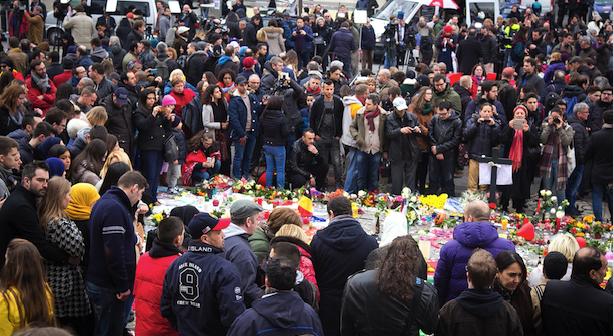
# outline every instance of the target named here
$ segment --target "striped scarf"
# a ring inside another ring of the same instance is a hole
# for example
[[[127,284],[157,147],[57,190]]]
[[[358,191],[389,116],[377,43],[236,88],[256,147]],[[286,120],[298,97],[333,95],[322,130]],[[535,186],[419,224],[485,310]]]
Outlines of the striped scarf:
[[[540,169],[542,177],[550,176],[552,167],[554,147],[555,141],[558,148],[558,161],[557,184],[557,190],[565,190],[567,181],[567,148],[563,147],[562,143],[558,137],[556,128],[552,124],[552,130],[548,140],[544,147]]]

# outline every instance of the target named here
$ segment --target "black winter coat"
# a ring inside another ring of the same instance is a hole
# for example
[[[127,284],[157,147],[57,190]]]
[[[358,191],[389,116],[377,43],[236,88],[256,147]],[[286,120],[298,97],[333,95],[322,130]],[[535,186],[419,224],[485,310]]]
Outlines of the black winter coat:
[[[434,333],[438,325],[439,317],[439,306],[437,291],[433,285],[427,281],[419,278],[411,277],[415,294],[416,283],[423,289],[419,298],[413,297],[408,300],[402,299],[396,295],[380,294],[377,288],[377,277],[380,270],[369,270],[356,273],[349,278],[345,287],[342,304],[341,329],[341,335],[419,335],[421,330],[426,333]],[[414,315],[409,326],[407,324],[410,315]],[[414,303],[415,299],[419,299],[418,303]]]
[[[319,95],[314,101],[311,108],[311,112],[309,118],[309,125],[314,131],[316,135],[320,135],[321,124],[323,119],[324,113],[324,95]],[[342,100],[337,96],[333,95],[334,108],[333,111],[333,118],[335,133],[335,137],[341,137],[343,133],[342,126],[343,115],[344,107]]]
[[[480,62],[480,58],[484,56],[481,43],[475,38],[468,37],[468,38],[459,42],[457,52],[457,56],[459,64],[459,71],[466,75],[470,75],[473,67]]]
[[[129,45],[127,45],[128,36],[132,31],[131,25],[129,19],[125,18],[123,18],[120,22],[119,26],[116,30],[116,34],[119,38],[123,48],[127,50],[129,47]],[[115,56],[114,59],[116,59]]]
[[[3,106],[1,107],[0,108],[0,135],[1,135],[5,136],[14,131],[21,128],[21,125],[16,123],[11,116],[10,112],[7,107]]]
[[[119,73],[121,73],[123,69],[123,64],[122,66],[123,59],[127,53],[121,46],[117,45],[112,45],[111,44],[110,49],[113,54],[113,65],[115,70]]]
[[[492,119],[496,122],[491,126],[485,122],[479,123],[476,121],[480,118],[478,115],[467,120],[466,125],[462,133],[463,139],[467,142],[467,146],[470,158],[475,160],[482,155],[490,156],[492,152],[492,147],[499,145],[499,140],[501,128],[501,124],[493,115]]]
[[[611,126],[592,133],[589,144],[584,157],[585,161],[585,168],[583,178],[583,185],[600,184],[605,185],[613,183],[613,170],[612,166],[613,154],[613,130]]]
[[[42,257],[58,264],[65,264],[68,260],[68,254],[46,240],[44,233],[40,228],[36,211],[36,197],[20,184],[18,184],[6,201],[4,205],[0,210],[0,251],[5,251],[10,241],[15,238],[22,238],[28,240],[36,246]],[[0,271],[5,264],[5,252],[0,253]]]
[[[356,49],[355,44],[354,37],[348,29],[342,28],[332,34],[331,42],[332,50],[335,54],[341,58],[350,58],[352,50]]]
[[[587,335],[604,336],[613,334],[612,312],[613,314],[612,294],[608,293],[602,289],[591,279],[584,275],[572,275],[572,279],[568,281],[552,280],[547,283],[541,303],[543,328],[547,336],[564,335]]]
[[[577,116],[571,115],[568,119],[568,124],[573,127],[574,133],[574,143],[576,162],[577,167],[584,165],[584,156],[589,146],[590,142],[590,138],[589,133],[587,129],[587,124],[580,121]]]
[[[151,150],[162,151],[164,148],[164,142],[166,139],[167,135],[171,130],[171,120],[164,118],[164,113],[160,112],[155,116],[152,115],[151,111],[146,110],[144,106],[140,106],[134,113],[132,117],[133,123],[139,133],[137,141],[137,148],[140,150]]]
[[[127,153],[131,153],[135,132],[132,120],[132,110],[130,101],[122,106],[121,108],[116,106],[113,101],[113,95],[109,95],[101,101],[101,106],[105,107],[108,117],[105,127],[107,128],[109,134],[115,135],[117,137],[120,147]]]
[[[125,49],[129,50],[129,48],[132,42],[136,41],[137,42],[141,42],[139,41],[143,40],[143,35],[136,31],[137,30],[132,29],[132,30],[128,35],[126,41]]]
[[[523,133],[523,152],[521,168],[516,172],[512,174],[513,184],[508,190],[510,199],[528,199],[530,196],[530,186],[532,183],[534,174],[537,168],[535,158],[531,158],[529,154],[530,148],[533,149],[538,148],[539,144],[540,131],[538,123],[530,123],[529,131]],[[504,124],[501,133],[500,139],[501,143],[505,145],[504,157],[508,158],[515,132],[514,128],[509,128],[509,124]]]
[[[279,110],[265,110],[259,120],[259,134],[263,134],[263,145],[272,146],[279,146],[283,147],[286,143],[286,139],[290,133],[285,115]]]
[[[459,85],[461,84],[457,82],[457,83],[454,84],[453,89],[459,96],[461,100],[462,109],[461,114],[461,115],[464,121],[465,115],[468,104],[473,100],[471,97],[471,93],[465,88]]]
[[[187,82],[191,84],[195,87],[197,86],[198,82],[202,79],[202,75],[205,71],[205,63],[207,59],[207,56],[205,52],[198,50],[189,56],[186,63],[185,71]]]
[[[251,49],[256,50],[254,49],[258,43],[256,36],[258,29],[255,24],[251,21],[249,22],[248,22],[243,32],[243,40],[242,45],[247,46]]]
[[[421,160],[421,151],[416,139],[417,135],[413,133],[405,134],[401,133],[402,126],[400,117],[394,111],[386,118],[385,127],[386,137],[388,138],[389,149],[388,147],[389,159],[393,162],[399,162],[403,161],[403,151],[402,147],[409,143],[411,154],[411,161],[418,162]],[[409,121],[408,127],[413,128],[419,125],[418,119],[416,115],[409,112],[405,112],[405,116]]]
[[[484,36],[480,41],[481,46],[483,55],[482,64],[495,63],[498,53],[498,45],[494,38],[490,36]]]
[[[601,130],[603,123],[603,113],[607,110],[612,108],[612,102],[608,103],[603,102],[600,100],[594,104],[594,108],[589,116],[589,125],[591,134],[597,131]]]
[[[433,116],[428,128],[428,135],[431,146],[436,146],[437,154],[443,153],[445,158],[450,157],[454,155],[454,151],[460,143],[462,130],[462,122],[457,111],[452,110],[450,117],[443,121],[437,114]]]
[[[371,50],[375,48],[375,35],[374,30],[372,26],[368,27],[364,24],[361,29],[362,30],[362,34],[361,38],[362,42],[362,49],[369,50]]]
[[[315,163],[321,164],[324,160],[321,154],[315,155],[308,151],[306,146],[301,137],[293,143],[288,159],[287,164],[287,174],[299,174],[308,179],[312,175],[305,169]]]
[[[328,227],[317,232],[311,243],[313,264],[320,292],[320,319],[326,336],[339,335],[340,327],[340,316],[343,291],[348,277],[358,271],[363,269],[368,254],[379,246],[375,238],[366,234],[359,222],[350,215],[339,215],[331,220]]]

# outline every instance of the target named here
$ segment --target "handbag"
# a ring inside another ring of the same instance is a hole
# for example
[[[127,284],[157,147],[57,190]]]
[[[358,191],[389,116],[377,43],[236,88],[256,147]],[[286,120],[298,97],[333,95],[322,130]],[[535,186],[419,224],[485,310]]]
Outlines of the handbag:
[[[567,174],[568,178],[570,177],[575,169],[577,164],[576,162],[575,149],[574,142],[572,139],[572,142],[569,147],[567,151]]]
[[[179,155],[179,149],[174,135],[170,135],[172,136],[167,137],[165,141],[164,142],[164,157],[166,162],[171,163],[178,159]]]

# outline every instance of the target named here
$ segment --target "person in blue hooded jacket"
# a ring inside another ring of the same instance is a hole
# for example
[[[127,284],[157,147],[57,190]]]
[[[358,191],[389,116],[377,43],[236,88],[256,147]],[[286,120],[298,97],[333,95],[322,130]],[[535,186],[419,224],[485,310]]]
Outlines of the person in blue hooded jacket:
[[[206,213],[199,213],[193,217],[188,226],[189,231],[192,237],[186,253],[174,260],[167,270],[164,280],[160,306],[161,315],[168,320],[172,327],[179,332],[179,335],[224,336],[236,318],[245,311],[239,271],[233,263],[221,257],[225,235],[222,231],[230,225],[230,219],[217,219]]]
[[[298,57],[298,69],[301,69],[306,66],[310,59],[310,55],[312,50],[313,33],[311,27],[307,26],[304,22],[302,18],[296,18],[296,28],[293,29],[290,39],[294,44],[294,49],[297,53]]]
[[[373,250],[379,247],[375,238],[366,234],[358,221],[352,217],[352,209],[350,200],[342,195],[331,199],[327,205],[327,210],[330,221],[328,227],[317,232],[311,243],[312,253],[312,259],[320,292],[320,309],[319,313],[325,336],[331,336],[340,335],[340,320],[343,291],[348,277],[363,268],[368,255]]]
[[[440,259],[437,264],[434,277],[434,284],[438,292],[440,306],[460,295],[467,287],[466,271],[465,267],[474,250],[478,248],[484,249],[492,254],[494,259],[499,252],[506,250],[515,250],[514,244],[510,241],[499,237],[496,228],[488,222],[490,215],[490,208],[484,201],[473,201],[466,206],[464,216],[466,222],[462,223],[455,227],[453,235],[453,240],[443,245],[440,251]]]
[[[252,307],[239,316],[232,325],[227,336],[241,336],[258,335],[262,336],[275,335],[286,335],[305,334],[324,335],[320,320],[311,306],[303,301],[298,293],[292,290],[296,279],[296,267],[290,259],[283,257],[270,259],[267,264],[266,293],[263,297],[253,302]]]

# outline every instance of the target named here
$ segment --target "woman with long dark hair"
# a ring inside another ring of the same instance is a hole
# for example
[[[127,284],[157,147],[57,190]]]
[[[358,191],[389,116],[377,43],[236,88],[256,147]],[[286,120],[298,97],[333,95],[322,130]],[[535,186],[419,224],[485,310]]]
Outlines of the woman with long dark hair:
[[[526,281],[527,275],[526,267],[521,257],[514,250],[504,250],[499,253],[495,259],[498,269],[493,286],[494,290],[500,294],[503,298],[514,307],[520,319],[523,329],[524,335],[535,335],[535,328],[533,322],[533,310],[530,295],[530,289]]]
[[[75,93],[74,92],[71,84],[69,83],[63,83],[58,86],[56,91],[55,102],[57,103],[59,100],[64,99],[70,99],[70,96]]]
[[[171,122],[171,109],[164,110],[162,107],[157,105],[158,99],[154,90],[150,89],[145,89],[140,95],[140,99],[139,106],[133,114],[133,122],[139,132],[139,136],[136,144],[140,154],[140,161],[139,170],[147,180],[149,187],[148,191],[155,205],[159,205],[157,198],[158,181],[164,160],[164,142],[166,139],[166,135],[172,131]]]
[[[486,81],[486,73],[484,67],[481,63],[477,63],[472,69],[471,72],[472,86],[470,90],[470,92],[472,99],[476,98],[477,91],[477,87],[485,81]]]
[[[287,138],[290,133],[287,120],[282,110],[282,101],[280,97],[272,95],[267,104],[265,109],[260,118],[259,128],[259,132],[263,137],[263,144],[266,160],[266,187],[273,187],[273,179],[276,170],[277,179],[276,187],[279,189],[285,189],[285,171],[286,151],[285,147]]]
[[[0,274],[0,334],[8,336],[32,324],[54,327],[56,323],[53,311],[54,303],[53,294],[47,282],[43,263],[43,259],[38,250],[30,241],[17,238],[10,241],[6,251],[6,261]]]
[[[415,266],[419,261],[417,245],[410,235],[394,238],[378,268],[358,273],[349,278],[344,291],[341,315],[341,333],[364,335],[419,335],[419,329],[428,334],[433,333],[437,327],[439,307],[436,289],[428,282],[415,276]]]
[[[26,96],[26,91],[22,86],[16,85],[9,85],[0,96],[0,135],[6,136],[11,132],[21,128],[21,124],[26,111],[24,104]]]
[[[107,156],[107,148],[106,143],[98,139],[94,139],[85,147],[82,153],[75,158],[74,163],[75,163],[69,171],[68,178],[73,184],[84,182],[85,183],[89,183],[95,186],[100,180],[99,175]]]
[[[47,157],[49,158],[53,157],[58,158],[63,162],[65,166],[65,170],[67,171],[70,169],[71,163],[71,154],[67,147],[61,144],[56,144],[51,147],[48,152]]]
[[[12,72],[8,71],[4,71],[0,76],[0,92],[4,92],[4,89],[8,87],[15,78]]]
[[[85,253],[84,237],[75,223],[70,219],[66,211],[71,199],[71,183],[64,178],[57,176],[49,180],[46,194],[40,200],[37,207],[37,212],[41,229],[45,234],[45,239],[71,256],[77,258],[82,258]],[[82,322],[82,318],[92,313],[89,299],[86,292],[82,269],[78,265],[66,264],[59,264],[45,259],[44,263],[49,285],[54,295],[55,305],[55,315],[61,325],[72,326],[79,335],[85,326]]]
[[[411,112],[415,114],[418,118],[419,123],[422,130],[416,137],[419,146],[421,150],[422,159],[418,164],[416,172],[416,187],[412,186],[411,188],[418,191],[422,194],[426,194],[426,178],[428,170],[428,164],[429,160],[430,148],[428,137],[428,126],[434,114],[434,108],[431,103],[432,102],[433,92],[432,88],[428,87],[421,87],[418,93],[412,100],[410,107]]]
[[[208,179],[219,172],[221,164],[220,159],[220,152],[215,145],[212,134],[203,130],[198,133],[187,142],[187,147],[188,153],[185,162],[182,167],[182,181],[185,186],[196,184]]]
[[[515,68],[517,72],[523,64],[523,60],[526,55],[525,51],[527,47],[527,36],[528,28],[524,26],[520,26],[519,30],[515,33],[514,38],[511,44],[511,48],[510,55],[507,66],[510,66]]]
[[[219,73],[217,77],[218,82],[217,85],[221,88],[224,98],[229,102],[229,92],[235,89],[235,82],[236,76],[235,72],[231,69],[222,69]]]
[[[132,169],[127,163],[123,162],[115,162],[109,166],[106,173],[102,184],[99,191],[99,194],[102,195],[113,186],[117,186],[118,180],[122,176],[127,172],[132,171]]]
[[[220,158],[221,162],[220,173],[226,175],[230,176],[230,164],[231,166],[230,150],[231,142],[227,135],[229,124],[227,106],[228,102],[224,96],[220,87],[212,84],[208,86],[201,98],[201,102],[203,106],[202,116],[204,129],[213,135],[214,140],[220,152]]]

